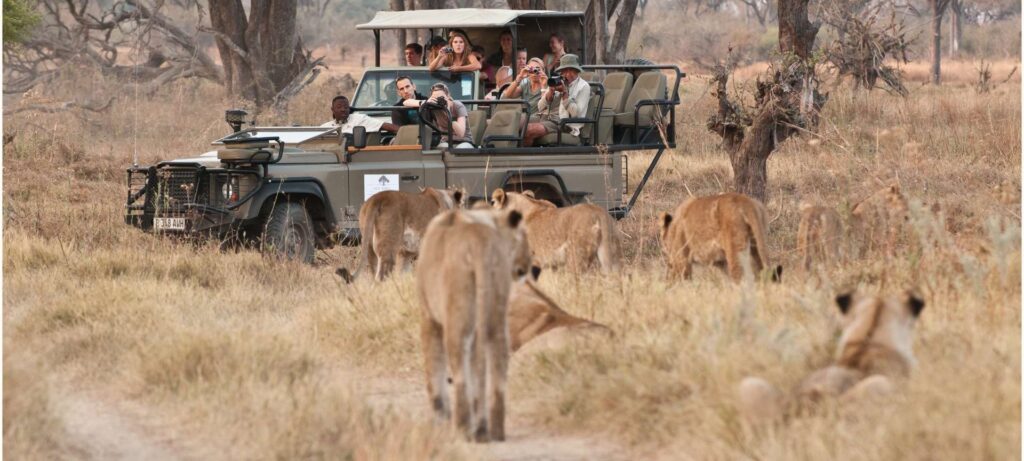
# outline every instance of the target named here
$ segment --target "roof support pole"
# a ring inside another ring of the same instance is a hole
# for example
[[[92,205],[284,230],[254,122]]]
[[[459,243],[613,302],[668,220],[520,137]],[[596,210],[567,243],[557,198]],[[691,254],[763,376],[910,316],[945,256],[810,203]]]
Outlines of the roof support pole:
[[[518,24],[512,24],[509,28],[511,33],[513,42],[512,59],[512,66],[513,70],[512,74],[513,78],[518,75],[520,69],[517,67],[518,61],[517,57],[519,48],[518,41]]]
[[[375,66],[380,68],[381,64],[381,31],[378,29],[373,30],[375,38]]]

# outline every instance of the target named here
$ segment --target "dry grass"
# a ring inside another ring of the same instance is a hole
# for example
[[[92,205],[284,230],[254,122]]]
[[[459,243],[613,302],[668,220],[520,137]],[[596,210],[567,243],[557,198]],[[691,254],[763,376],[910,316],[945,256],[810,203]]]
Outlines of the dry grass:
[[[1016,80],[982,96],[966,87],[918,88],[906,99],[836,88],[826,108],[821,143],[791,140],[769,161],[771,251],[788,268],[796,267],[797,202],[808,197],[844,211],[876,189],[896,180],[914,201],[913,232],[895,261],[875,255],[814,277],[788,272],[782,285],[732,284],[712,270],[698,270],[694,282],[667,282],[654,227],[655,216],[687,197],[725,191],[732,179],[728,160],[703,124],[715,105],[697,76],[686,83],[679,127],[681,147],[664,158],[633,214],[620,224],[627,235],[627,271],[620,277],[545,274],[540,282],[567,310],[615,327],[615,342],[584,341],[576,347],[517,358],[510,376],[511,412],[552,432],[598,434],[645,455],[697,459],[1003,459],[1020,457],[1020,199],[1021,133],[1020,88]],[[425,398],[396,401],[396,407],[372,404],[374,376],[419,380],[420,360],[412,276],[404,274],[376,287],[364,279],[350,288],[339,285],[330,265],[353,260],[354,249],[342,248],[319,254],[319,266],[303,267],[266,260],[251,252],[221,253],[214,243],[195,245],[143,234],[122,224],[123,171],[137,150],[140,163],[204,151],[208,141],[225,132],[218,89],[186,82],[148,101],[124,93],[109,113],[88,116],[23,114],[6,120],[5,132],[18,134],[5,149],[4,226],[4,454],[20,459],[49,458],[76,453],[51,404],[70,383],[145,407],[147,418],[173,428],[198,457],[401,459],[486,457],[486,453],[429,424]],[[745,375],[757,374],[786,387],[829,359],[836,322],[831,300],[838,290],[857,286],[870,291],[919,286],[928,301],[914,342],[920,365],[892,403],[868,409],[834,408],[762,431],[742,425],[732,405],[734,385]],[[324,120],[331,88],[315,87],[300,95],[289,114],[265,120],[316,122]],[[116,88],[100,79],[81,78],[49,89],[48,97],[58,100],[80,94],[114,94]],[[630,185],[638,183],[649,154],[631,157]],[[916,204],[939,201],[944,214],[936,219]]]

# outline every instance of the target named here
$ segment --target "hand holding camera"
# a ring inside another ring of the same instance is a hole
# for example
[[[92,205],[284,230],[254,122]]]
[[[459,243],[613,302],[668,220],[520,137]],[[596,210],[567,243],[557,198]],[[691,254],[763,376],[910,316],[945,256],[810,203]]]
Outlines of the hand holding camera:
[[[443,53],[448,54],[453,54],[454,52],[453,48],[450,46],[446,46],[441,49],[442,54]]]
[[[547,86],[552,89],[556,91],[564,91],[564,81],[562,77],[557,75],[547,78]]]

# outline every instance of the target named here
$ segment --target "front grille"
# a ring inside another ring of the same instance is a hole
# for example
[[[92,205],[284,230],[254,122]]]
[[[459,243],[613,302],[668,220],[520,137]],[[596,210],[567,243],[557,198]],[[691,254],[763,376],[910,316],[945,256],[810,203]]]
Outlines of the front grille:
[[[210,186],[208,176],[197,167],[178,167],[164,166],[156,170],[156,179],[153,192],[153,203],[156,210],[176,210],[182,208],[187,204],[209,204]]]

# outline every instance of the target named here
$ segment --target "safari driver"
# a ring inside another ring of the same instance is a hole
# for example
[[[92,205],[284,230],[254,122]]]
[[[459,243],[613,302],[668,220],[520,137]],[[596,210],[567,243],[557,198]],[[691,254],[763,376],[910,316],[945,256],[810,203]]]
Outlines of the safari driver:
[[[321,125],[321,127],[342,127],[341,133],[351,134],[354,127],[359,126],[365,127],[367,132],[373,132],[386,131],[394,133],[398,131],[398,127],[396,125],[378,120],[361,113],[351,113],[349,99],[345,96],[336,96],[332,101],[331,107],[333,119]]]

